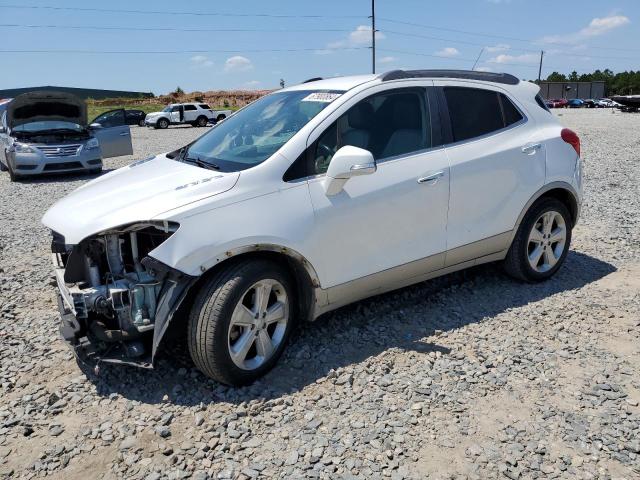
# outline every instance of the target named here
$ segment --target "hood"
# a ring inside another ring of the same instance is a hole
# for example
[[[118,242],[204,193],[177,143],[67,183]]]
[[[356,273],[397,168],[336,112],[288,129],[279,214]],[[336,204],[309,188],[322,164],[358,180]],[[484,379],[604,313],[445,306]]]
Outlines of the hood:
[[[36,91],[23,94],[14,98],[12,102],[8,104],[7,111],[7,123],[10,128],[14,128],[18,126],[33,122],[42,121],[60,121],[71,122],[86,127],[87,125],[87,108],[85,102],[76,96],[69,93],[56,91]]]
[[[223,173],[172,160],[163,155],[140,161],[109,173],[84,185],[56,203],[47,211],[42,219],[44,225],[65,237],[66,244],[76,244],[87,237],[106,230],[140,221],[158,219],[164,212],[231,190],[240,176],[239,172]]]

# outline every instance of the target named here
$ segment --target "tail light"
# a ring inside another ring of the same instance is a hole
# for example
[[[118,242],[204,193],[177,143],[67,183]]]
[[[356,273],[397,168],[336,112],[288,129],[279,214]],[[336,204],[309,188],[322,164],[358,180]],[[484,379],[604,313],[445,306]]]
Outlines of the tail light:
[[[563,141],[569,144],[573,147],[576,152],[578,156],[580,156],[581,150],[580,140],[577,134],[572,130],[567,128],[563,128],[561,132],[561,137]]]

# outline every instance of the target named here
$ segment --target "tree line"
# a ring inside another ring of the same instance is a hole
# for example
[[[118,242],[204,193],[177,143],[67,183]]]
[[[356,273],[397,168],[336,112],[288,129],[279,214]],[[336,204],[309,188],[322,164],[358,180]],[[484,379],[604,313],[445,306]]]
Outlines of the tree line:
[[[556,82],[580,82],[605,81],[605,93],[608,95],[623,95],[640,94],[640,71],[627,71],[615,73],[609,69],[601,70],[597,69],[592,73],[588,73],[578,74],[575,70],[568,75],[562,74],[555,71],[548,76],[546,80]]]

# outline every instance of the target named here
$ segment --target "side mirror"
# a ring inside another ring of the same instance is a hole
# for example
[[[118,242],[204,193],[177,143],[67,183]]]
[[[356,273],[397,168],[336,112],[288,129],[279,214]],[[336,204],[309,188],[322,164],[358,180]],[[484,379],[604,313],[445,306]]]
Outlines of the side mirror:
[[[378,169],[374,158],[371,152],[354,146],[344,146],[335,153],[328,168],[324,182],[324,186],[326,195],[330,196],[338,194],[343,189],[344,185],[351,177],[372,174]]]
[[[103,128],[101,124],[99,123],[93,123],[89,125],[90,130],[91,129],[99,129]]]

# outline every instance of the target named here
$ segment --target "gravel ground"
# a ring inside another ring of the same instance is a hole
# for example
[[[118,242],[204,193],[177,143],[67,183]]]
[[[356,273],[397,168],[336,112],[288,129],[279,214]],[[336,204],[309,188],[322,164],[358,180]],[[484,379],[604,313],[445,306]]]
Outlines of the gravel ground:
[[[123,367],[103,367],[99,376],[79,367],[63,341],[58,339],[48,233],[38,220],[50,204],[86,181],[87,177],[59,177],[12,184],[5,173],[0,178],[0,345],[0,475],[21,478],[53,477],[68,480],[94,478],[174,479],[185,478],[512,478],[640,479],[640,115],[614,113],[607,110],[562,111],[560,121],[580,134],[584,145],[586,202],[566,264],[554,279],[539,285],[523,285],[510,280],[491,265],[408,288],[341,309],[300,330],[277,368],[260,382],[243,389],[226,388],[200,375],[185,355],[166,356],[153,372]],[[106,161],[110,169],[184,144],[203,133],[201,129],[181,128],[159,131],[133,127],[135,156]]]

